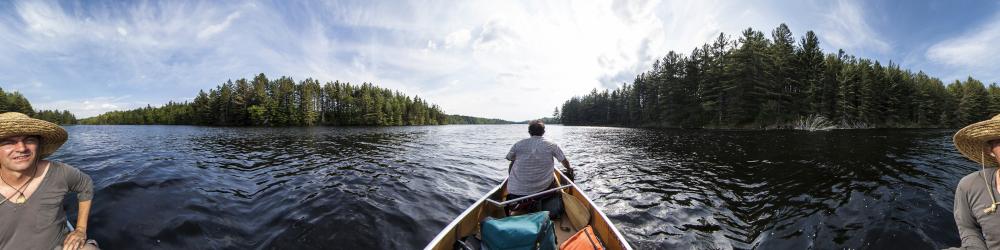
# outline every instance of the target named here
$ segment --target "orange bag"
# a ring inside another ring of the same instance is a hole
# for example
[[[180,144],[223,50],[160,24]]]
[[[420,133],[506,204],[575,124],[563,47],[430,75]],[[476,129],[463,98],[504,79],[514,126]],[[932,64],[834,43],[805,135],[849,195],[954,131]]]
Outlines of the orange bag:
[[[603,250],[605,249],[601,244],[597,237],[590,226],[586,226],[560,245],[559,248],[561,250]]]

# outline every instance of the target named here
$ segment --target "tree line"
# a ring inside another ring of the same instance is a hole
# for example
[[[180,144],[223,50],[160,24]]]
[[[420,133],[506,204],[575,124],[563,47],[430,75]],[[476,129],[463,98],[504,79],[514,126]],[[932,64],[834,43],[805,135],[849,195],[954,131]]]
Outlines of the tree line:
[[[512,124],[515,122],[500,119],[490,118],[485,118],[468,116],[460,115],[448,115],[448,124]]]
[[[114,111],[81,120],[82,124],[132,124],[136,125],[157,124],[181,125],[244,126],[279,126],[354,125],[391,126],[408,125],[441,125],[462,119],[449,117],[437,105],[433,105],[418,97],[411,98],[399,92],[366,83],[358,85],[336,81],[323,84],[311,78],[296,82],[292,78],[284,76],[276,79],[269,79],[262,73],[249,80],[245,78],[226,82],[207,92],[201,90],[191,102],[170,102],[160,107],[147,107],[124,111]]]
[[[34,118],[44,120],[58,124],[66,125],[71,124],[76,124],[77,121],[75,116],[67,110],[60,111],[56,110],[34,110],[30,102],[20,93],[16,91],[12,92],[6,92],[0,87],[0,113],[9,112],[19,112]]]
[[[901,69],[899,65],[891,62],[885,65],[876,60],[855,57],[840,50],[834,54],[824,54],[814,33],[810,30],[796,43],[787,25],[781,24],[771,32],[770,40],[760,31],[748,27],[736,41],[722,33],[713,41],[695,49],[688,55],[670,51],[662,58],[655,61],[651,69],[636,76],[631,84],[626,83],[612,90],[593,90],[587,95],[572,98],[564,103],[558,118],[566,125],[597,125],[696,128],[785,128],[808,117],[821,117],[842,128],[926,128],[957,127],[990,118],[991,114],[1000,113],[1000,87],[995,82],[987,87],[973,77],[945,85],[941,80],[924,73]]]

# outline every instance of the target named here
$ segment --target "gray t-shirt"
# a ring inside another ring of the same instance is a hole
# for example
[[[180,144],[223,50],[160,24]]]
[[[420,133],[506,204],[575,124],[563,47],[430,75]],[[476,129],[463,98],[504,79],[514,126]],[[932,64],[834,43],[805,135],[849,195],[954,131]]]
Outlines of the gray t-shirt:
[[[509,153],[507,154],[506,159],[513,161],[513,166],[508,179],[507,189],[509,193],[517,195],[530,195],[544,190],[550,185],[553,180],[554,163],[553,156],[560,161],[566,160],[564,154],[558,145],[545,139],[541,136],[533,136],[530,138],[521,140],[513,145]]]
[[[75,168],[65,164],[52,161],[48,170],[44,175],[41,183],[24,204],[18,204],[8,201],[0,204],[0,249],[42,249],[49,250],[61,245],[68,231],[66,227],[66,215],[62,208],[63,199],[70,192],[76,192],[79,202],[93,199],[93,186],[91,178],[86,174]]]
[[[983,211],[991,206],[992,200],[989,192],[992,190],[1000,202],[1000,194],[996,190],[996,175],[997,168],[987,168],[983,170],[977,171],[966,176],[961,179],[956,189],[954,205],[954,215],[962,243],[962,249],[1000,249],[1000,210],[991,214],[987,214]],[[985,174],[988,184],[981,174]]]

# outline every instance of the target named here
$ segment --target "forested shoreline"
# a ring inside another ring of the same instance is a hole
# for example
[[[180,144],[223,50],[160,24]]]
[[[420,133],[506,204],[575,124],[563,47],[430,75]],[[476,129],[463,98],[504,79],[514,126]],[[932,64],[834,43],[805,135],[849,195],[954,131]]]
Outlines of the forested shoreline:
[[[460,115],[448,115],[448,124],[514,124],[515,122],[500,119],[490,118],[485,118],[468,116]]]
[[[574,97],[562,104],[560,120],[565,125],[592,125],[646,127],[758,129],[763,128],[796,128],[802,124],[818,123],[822,126],[837,128],[952,128],[987,119],[992,114],[1000,113],[1000,88],[995,82],[987,87],[972,77],[946,85],[939,79],[920,72],[901,69],[898,64],[882,65],[879,61],[855,57],[840,50],[834,54],[824,54],[814,33],[810,30],[796,43],[788,27],[783,23],[771,32],[771,39],[767,39],[763,32],[747,28],[736,41],[721,33],[714,41],[694,49],[688,56],[671,51],[654,63],[651,69],[636,76],[631,84],[625,83],[617,89],[599,91],[595,89],[581,97]]]
[[[9,112],[19,112],[34,118],[44,120],[63,125],[77,124],[76,116],[66,110],[61,111],[55,110],[34,110],[30,102],[19,92],[6,92],[0,87],[0,113]]]
[[[366,83],[358,85],[336,81],[322,84],[317,80],[309,78],[296,83],[292,78],[285,76],[270,80],[262,73],[249,80],[244,78],[228,81],[207,92],[201,90],[192,102],[170,102],[160,107],[147,107],[124,111],[113,111],[81,120],[82,124],[104,125],[108,124],[147,125],[159,124],[168,125],[254,126],[311,126],[318,125],[341,126],[391,126],[414,125],[437,125],[463,123],[482,124],[506,122],[498,119],[489,119],[445,114],[437,105],[430,104],[418,97],[410,97],[399,92]]]

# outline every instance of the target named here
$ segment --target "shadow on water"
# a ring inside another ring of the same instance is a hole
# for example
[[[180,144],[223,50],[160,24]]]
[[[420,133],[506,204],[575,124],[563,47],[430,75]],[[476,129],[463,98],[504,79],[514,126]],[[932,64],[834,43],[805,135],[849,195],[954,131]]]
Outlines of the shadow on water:
[[[505,154],[513,143],[527,136],[524,125],[362,128],[214,128],[182,126],[71,126],[69,142],[52,158],[78,167],[94,177],[96,190],[89,235],[110,249],[189,248],[262,249],[410,249],[423,247],[447,223],[506,176]],[[637,249],[699,248],[776,249],[890,248],[921,249],[942,248],[959,244],[951,212],[954,187],[961,177],[977,168],[952,149],[949,130],[882,130],[821,132],[668,130],[550,126],[545,136],[560,144],[578,170],[577,183],[598,203]]]

